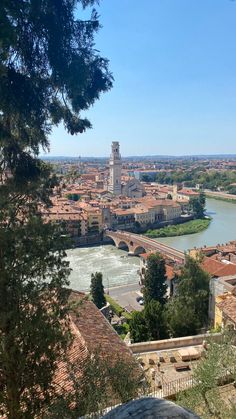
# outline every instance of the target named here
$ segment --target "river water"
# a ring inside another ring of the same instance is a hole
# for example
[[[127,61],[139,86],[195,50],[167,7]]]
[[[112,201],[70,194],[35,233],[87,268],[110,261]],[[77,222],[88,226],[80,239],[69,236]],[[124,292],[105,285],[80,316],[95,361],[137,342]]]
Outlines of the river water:
[[[138,282],[139,278],[138,274],[139,262],[139,257],[128,257],[127,252],[117,249],[111,245],[86,248],[78,248],[67,251],[67,257],[70,262],[70,266],[72,269],[70,276],[71,287],[78,290],[87,290],[90,285],[91,274],[98,271],[103,273],[103,283],[106,288],[112,286]],[[196,246],[213,245],[219,243],[226,243],[227,241],[236,239],[236,204],[229,203],[212,199],[207,199],[207,214],[212,217],[212,221],[208,229],[200,233],[189,235],[176,237],[156,239],[180,250],[187,250]]]

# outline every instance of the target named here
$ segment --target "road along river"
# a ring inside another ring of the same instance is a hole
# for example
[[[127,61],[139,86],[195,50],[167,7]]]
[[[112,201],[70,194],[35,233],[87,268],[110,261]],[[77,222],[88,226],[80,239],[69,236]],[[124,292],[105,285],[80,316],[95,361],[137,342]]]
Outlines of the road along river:
[[[70,275],[71,287],[78,290],[89,290],[91,274],[97,271],[103,272],[103,283],[106,288],[118,285],[133,283],[139,281],[139,277],[137,272],[139,267],[139,257],[128,257],[127,252],[117,249],[111,245],[86,248],[78,248],[67,251],[68,258],[72,271]],[[207,214],[212,217],[212,221],[208,229],[202,232],[191,235],[158,239],[157,240],[177,249],[181,250],[185,250],[206,245],[212,245],[225,242],[236,239],[236,204],[229,203],[212,199],[207,199]]]

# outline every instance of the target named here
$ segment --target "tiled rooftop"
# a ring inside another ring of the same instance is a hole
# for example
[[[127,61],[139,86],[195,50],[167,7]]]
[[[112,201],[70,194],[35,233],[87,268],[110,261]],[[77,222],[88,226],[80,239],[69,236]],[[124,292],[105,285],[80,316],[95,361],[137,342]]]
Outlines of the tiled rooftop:
[[[233,295],[227,295],[225,299],[219,303],[216,304],[219,309],[222,310],[223,314],[225,315],[236,324],[236,297]]]
[[[121,358],[129,363],[133,361],[133,354],[121,339],[101,312],[92,302],[87,299],[83,293],[72,291],[69,300],[75,306],[78,304],[77,308],[70,313],[70,317],[71,321],[70,326],[73,337],[73,343],[68,352],[67,355],[69,362],[76,366],[77,376],[79,377],[83,375],[83,368],[84,362],[87,356],[99,352],[100,357],[112,359],[119,359]],[[54,381],[58,388],[58,392],[63,391],[73,391],[73,384],[70,378],[69,365],[66,361],[62,360],[58,362],[58,367]]]

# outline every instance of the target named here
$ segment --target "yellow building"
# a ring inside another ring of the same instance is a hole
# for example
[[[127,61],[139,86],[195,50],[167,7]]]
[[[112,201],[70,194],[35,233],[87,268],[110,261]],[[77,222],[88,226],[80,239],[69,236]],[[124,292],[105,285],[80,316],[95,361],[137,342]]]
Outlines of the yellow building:
[[[155,213],[152,209],[148,209],[148,208],[144,206],[142,208],[140,205],[140,207],[133,209],[133,212],[135,217],[135,221],[139,223],[141,225],[153,224],[155,221]]]
[[[170,205],[169,203],[164,205],[163,204],[163,209],[164,217],[165,221],[168,221],[175,220],[181,217],[182,210],[180,205],[177,203],[173,202],[172,204],[172,201]]]
[[[86,211],[87,216],[88,232],[93,233],[101,233],[103,228],[103,222],[102,211],[99,209],[93,209],[91,208]]]
[[[217,297],[216,296],[215,313],[215,321],[214,325],[215,327],[219,326],[223,328],[228,327],[232,327],[236,330],[236,297],[234,294],[234,290],[233,293],[226,293]]]

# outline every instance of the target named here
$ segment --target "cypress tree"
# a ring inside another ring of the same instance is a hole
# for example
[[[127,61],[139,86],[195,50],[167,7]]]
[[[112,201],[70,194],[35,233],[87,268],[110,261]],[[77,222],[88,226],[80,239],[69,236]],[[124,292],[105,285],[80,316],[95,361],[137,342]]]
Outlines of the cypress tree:
[[[167,290],[166,279],[166,273],[165,262],[160,254],[156,253],[157,254],[152,254],[148,256],[147,263],[147,269],[145,275],[144,299],[146,304],[152,300],[156,300],[163,306],[166,302],[166,294]]]
[[[104,289],[102,281],[103,277],[102,278],[102,273],[98,272],[95,272],[97,273],[91,275],[91,285],[90,290],[91,288],[91,293],[92,299],[94,303],[99,309],[105,306],[106,305],[106,301],[104,293]]]

